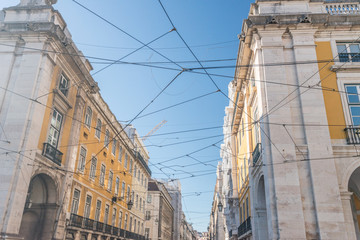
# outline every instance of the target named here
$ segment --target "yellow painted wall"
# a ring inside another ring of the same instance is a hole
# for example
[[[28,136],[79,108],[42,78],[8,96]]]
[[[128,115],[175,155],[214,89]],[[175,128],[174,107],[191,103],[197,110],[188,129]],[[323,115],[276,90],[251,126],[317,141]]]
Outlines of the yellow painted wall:
[[[321,87],[326,89],[330,88],[336,91],[322,91],[324,99],[328,123],[324,123],[322,124],[335,125],[341,125],[339,126],[329,126],[330,135],[331,139],[345,139],[345,134],[344,129],[346,124],[341,100],[340,93],[336,92],[338,90],[336,73],[330,70],[331,66],[335,64],[333,62],[329,63],[325,62],[326,63],[318,63],[319,69],[321,69],[319,73],[321,80]],[[316,42],[316,52],[318,61],[326,61],[334,57],[332,53],[330,42]],[[311,91],[316,91],[315,89]]]
[[[108,122],[96,112],[96,110],[91,104],[90,106],[93,112],[91,123],[91,127],[89,128],[84,124],[81,125],[79,145],[78,148],[78,154],[75,165],[75,170],[74,179],[80,182],[81,188],[81,199],[80,201],[78,215],[83,216],[84,212],[86,196],[87,193],[91,193],[92,198],[90,218],[95,219],[96,202],[98,198],[102,203],[101,208],[100,221],[104,222],[105,203],[110,203],[108,224],[111,224],[112,214],[112,210],[115,206],[117,210],[115,226],[118,226],[119,214],[120,209],[123,213],[122,221],[124,222],[124,218],[125,214],[128,214],[126,198],[128,185],[132,191],[132,174],[129,173],[129,164],[131,156],[126,147],[122,145],[123,149],[122,154],[122,159],[121,164],[118,160],[119,156],[119,141],[117,141],[116,148],[116,155],[112,155],[112,143],[111,141],[108,147],[103,149],[106,129],[110,130],[110,139],[117,134],[110,128],[110,127]],[[125,181],[125,197],[124,201],[118,201],[112,205],[111,199],[115,194],[116,177],[120,177],[120,183],[118,196],[121,195],[122,182]],[[81,146],[84,146],[87,150],[86,161],[84,173],[78,172],[78,164]],[[91,156],[98,154],[97,156],[96,176],[94,180],[90,180]],[[95,135],[95,127],[98,118],[100,118],[102,122],[101,136],[99,140]],[[106,165],[105,180],[104,186],[100,186],[100,172],[101,164]],[[110,169],[113,173],[112,190],[108,192],[108,182]],[[128,153],[128,165],[126,169],[124,167],[125,153]],[[86,110],[88,105],[85,105],[82,122],[84,122]],[[72,203],[72,197],[67,210],[70,212]],[[74,191],[74,188],[77,184],[73,187],[71,195]],[[106,156],[103,155],[105,151]]]

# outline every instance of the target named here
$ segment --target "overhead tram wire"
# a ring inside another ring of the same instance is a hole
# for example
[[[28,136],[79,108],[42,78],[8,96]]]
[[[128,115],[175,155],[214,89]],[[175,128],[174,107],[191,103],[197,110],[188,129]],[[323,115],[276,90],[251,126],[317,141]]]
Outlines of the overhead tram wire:
[[[170,30],[160,36],[156,38],[144,45],[139,48],[138,48],[131,52],[120,58],[114,62],[111,63],[104,67],[92,74],[92,76],[93,76],[106,69],[119,62],[125,58],[135,53],[143,48],[160,39],[168,34],[174,30]]]
[[[180,71],[184,69],[177,63],[173,61],[158,51],[151,47],[147,45],[143,42],[138,39],[116,25],[98,14],[85,6],[77,1],[75,0],[71,0],[75,3],[84,9],[91,13],[105,22],[123,33],[124,34],[141,44],[145,46],[165,59],[171,62],[178,67],[181,68]]]

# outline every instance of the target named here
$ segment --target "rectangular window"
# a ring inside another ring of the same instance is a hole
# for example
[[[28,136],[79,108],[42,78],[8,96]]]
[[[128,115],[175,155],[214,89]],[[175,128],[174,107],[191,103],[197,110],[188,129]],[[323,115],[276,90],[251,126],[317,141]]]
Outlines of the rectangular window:
[[[59,84],[59,90],[64,94],[62,95],[67,96],[69,87],[69,80],[62,74],[61,73]]]
[[[256,122],[254,127],[255,127],[254,136],[255,144],[260,143],[260,123],[258,122]],[[253,114],[254,116],[254,121],[258,121],[259,119],[258,111],[257,107],[256,107]]]
[[[112,221],[112,226],[115,226],[116,222],[116,208],[113,208]]]
[[[132,220],[133,220],[132,216],[130,216],[129,223],[129,230],[131,233],[132,229]]]
[[[90,171],[90,179],[93,180],[94,180],[96,175],[95,176],[96,172],[97,160],[95,157],[92,157]]]
[[[123,150],[122,146],[119,146],[119,157],[118,158],[119,162],[122,162],[122,150]]]
[[[83,147],[81,145],[80,152],[80,153],[78,165],[78,170],[81,172],[83,172],[85,168],[85,162],[87,150]]]
[[[119,191],[119,187],[120,181],[119,177],[116,177],[115,191],[114,189],[115,196],[118,196]]]
[[[143,200],[143,213],[145,210],[145,200]]]
[[[141,212],[142,206],[142,198],[140,196],[139,205],[140,203],[139,209]]]
[[[149,230],[149,228],[145,228],[145,239],[149,239],[150,228]]]
[[[128,185],[127,190],[127,202],[130,201],[130,188]]]
[[[129,166],[129,172],[132,173],[133,169],[133,161],[131,158]]]
[[[116,149],[117,143],[116,139],[113,139],[112,146],[112,153],[115,157],[116,153]]]
[[[90,128],[91,127],[92,111],[90,107],[88,106],[86,110],[85,119],[85,125]]]
[[[144,176],[145,175],[141,174],[141,185],[143,185],[143,182]]]
[[[97,121],[95,131],[95,135],[99,140],[101,136],[101,133],[102,123],[100,119],[97,119]]]
[[[338,43],[337,46],[338,54],[340,62],[360,62],[360,52],[359,43]]]
[[[99,200],[97,200],[96,206],[95,217],[95,221],[99,221],[100,217],[101,205],[101,201]]]
[[[246,216],[249,217],[249,205],[248,198],[246,198]]]
[[[129,215],[125,214],[124,225],[124,230],[127,230],[127,226],[128,216]]]
[[[124,199],[125,195],[125,182],[122,182],[121,196],[122,199]]]
[[[146,211],[145,218],[146,220],[150,220],[151,216],[150,218],[150,211]]]
[[[112,186],[113,176],[113,172],[111,171],[109,171],[108,187],[108,191],[112,192],[110,191],[112,191]]]
[[[105,205],[104,220],[104,224],[107,224],[108,223],[109,211],[109,205],[107,204]]]
[[[243,221],[242,208],[241,204],[240,206],[240,223],[244,222]]]
[[[105,134],[104,145],[107,149],[108,148],[109,142],[109,137],[110,139],[109,134],[110,134],[108,129],[107,131],[106,129]]]
[[[136,178],[137,168],[136,164],[134,164],[134,178]]]
[[[52,115],[51,121],[48,138],[48,143],[52,145],[53,147],[57,148],[58,144],[61,127],[63,116],[58,111],[54,109]]]
[[[360,101],[359,97],[360,91],[360,85],[345,85],[346,92],[349,109],[352,121],[352,124],[355,126],[359,126],[360,124]]]
[[[85,218],[89,218],[90,217],[91,205],[92,198],[89,194],[88,196],[87,194],[86,199],[84,212],[84,216]]]
[[[128,162],[128,154],[126,153],[125,155],[124,168],[127,168]]]
[[[136,210],[138,207],[138,195],[136,195],[135,204]]]
[[[100,185],[103,186],[104,186],[105,174],[106,169],[105,165],[101,165],[100,179],[99,182],[100,180]]]
[[[79,205],[80,191],[76,189],[74,191],[72,203],[71,213],[76,214],[77,214]]]
[[[122,226],[122,213],[120,210],[119,214],[119,218],[118,227],[121,228]]]
[[[152,197],[149,193],[147,197],[147,202],[150,203],[151,203],[152,199]]]

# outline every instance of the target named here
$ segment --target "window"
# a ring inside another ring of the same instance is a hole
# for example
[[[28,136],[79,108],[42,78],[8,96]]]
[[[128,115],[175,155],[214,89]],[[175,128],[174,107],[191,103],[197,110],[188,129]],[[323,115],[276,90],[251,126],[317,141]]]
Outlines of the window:
[[[91,127],[92,111],[90,107],[88,106],[86,111],[85,118],[85,125],[90,128]]]
[[[109,171],[108,187],[108,191],[112,192],[110,191],[112,191],[112,186],[113,176],[113,172],[111,171]]]
[[[102,123],[100,119],[97,119],[97,121],[95,131],[95,136],[99,139],[100,139],[101,133],[101,131]]]
[[[125,155],[124,168],[127,168],[128,162],[128,154],[126,153]]]
[[[78,170],[82,172],[84,171],[85,166],[85,162],[87,150],[83,147],[81,145],[80,152],[80,153],[78,165]]]
[[[92,198],[89,194],[88,196],[87,194],[86,199],[84,212],[84,216],[85,218],[89,218],[90,217],[91,205]]]
[[[339,43],[337,44],[338,54],[340,62],[360,62],[360,52],[359,43]]]
[[[119,186],[120,182],[118,181],[120,181],[119,177],[116,177],[116,181],[115,188],[114,193],[115,191],[115,196],[118,196],[119,190]]]
[[[148,239],[149,237],[150,229],[149,228],[145,228],[145,239]]]
[[[143,213],[145,210],[145,200],[143,200]]]
[[[150,218],[150,211],[146,211],[145,218],[146,220],[150,220],[151,216]]]
[[[105,206],[104,220],[104,224],[107,224],[108,223],[109,211],[109,206],[107,203]]]
[[[50,127],[49,131],[48,142],[50,144],[54,147],[57,148],[58,144],[61,127],[63,116],[58,111],[54,109],[52,115]]]
[[[243,221],[243,216],[242,213],[243,215],[242,211],[242,207],[240,204],[240,223],[244,222]]]
[[[138,208],[138,202],[139,198],[138,200],[138,195],[137,193],[135,203],[135,207]]]
[[[145,175],[141,174],[141,185],[143,185],[143,182],[144,176]]]
[[[76,189],[74,191],[72,203],[71,213],[76,214],[77,214],[79,205],[80,191]]]
[[[139,205],[140,203],[139,209],[141,212],[142,206],[142,198],[140,196],[140,198]]]
[[[95,217],[95,221],[99,221],[100,217],[101,205],[101,201],[99,200],[97,200],[96,206]]]
[[[124,225],[124,230],[127,230],[127,226],[128,216],[129,215],[125,214]]]
[[[137,174],[138,180],[139,182],[140,180],[140,170],[138,170],[138,176]]]
[[[136,230],[137,222],[135,218],[134,221],[134,231],[133,231],[135,234]]]
[[[259,122],[256,122],[255,125],[254,137],[255,143],[256,144],[260,142],[260,131]],[[254,111],[254,121],[258,121],[259,119],[257,106]]]
[[[243,208],[242,206],[243,212],[243,221],[247,220],[246,219],[246,215],[244,214],[246,213],[245,210],[246,212],[245,206],[245,202],[243,202]]]
[[[246,216],[249,217],[249,205],[248,198],[246,198]]]
[[[116,208],[113,208],[112,221],[112,226],[115,226],[116,220]]]
[[[144,187],[147,187],[147,178],[145,178],[144,185]]]
[[[134,164],[134,178],[136,178],[137,168],[136,164]]]
[[[106,130],[105,133],[104,145],[107,149],[108,148],[109,142],[109,133],[110,135],[109,130]]]
[[[131,196],[131,200],[134,204],[134,201],[135,195],[133,190]]]
[[[130,216],[129,225],[129,229],[130,233],[132,230],[132,218],[133,220],[132,216]]]
[[[351,115],[352,123],[355,126],[359,126],[360,124],[360,101],[359,97],[360,91],[360,85],[345,85],[345,87],[347,95],[347,99],[349,107],[350,115]]]
[[[94,157],[92,157],[90,171],[90,179],[94,180],[95,179],[96,169],[97,163],[97,159]]]
[[[61,73],[59,84],[59,90],[64,94],[62,95],[67,96],[69,87],[69,80],[62,74]]]
[[[105,165],[101,165],[100,180],[100,185],[103,186],[104,186],[105,174],[106,169]]]
[[[130,188],[128,185],[127,192],[127,201],[130,201]]]
[[[123,227],[122,226],[122,213],[120,210],[119,215],[118,229],[119,228]]]
[[[129,166],[129,172],[132,173],[133,169],[133,161],[131,158]]]
[[[116,153],[116,147],[117,143],[116,139],[113,139],[112,146],[112,153],[115,157]]]
[[[121,196],[121,198],[123,198],[124,200],[125,194],[125,182],[122,182]]]
[[[244,135],[244,127],[245,129],[244,124],[244,120],[243,118],[242,125],[242,138]]]
[[[152,199],[151,195],[149,193],[147,197],[147,202],[150,203],[151,203]]]
[[[122,146],[119,146],[119,157],[118,158],[119,162],[122,162],[122,150],[123,150]]]

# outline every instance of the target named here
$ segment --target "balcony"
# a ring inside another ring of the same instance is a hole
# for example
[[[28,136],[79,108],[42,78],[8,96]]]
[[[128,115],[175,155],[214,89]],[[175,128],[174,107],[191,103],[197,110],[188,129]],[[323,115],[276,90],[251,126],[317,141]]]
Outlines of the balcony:
[[[48,158],[58,165],[61,166],[62,157],[63,153],[56,149],[55,147],[48,143],[44,143],[43,146],[43,150],[42,155]]]
[[[134,152],[135,156],[140,162],[150,175],[151,175],[151,171],[144,159],[140,153],[141,152],[135,151]]]
[[[325,7],[326,10],[328,14],[333,15],[356,15],[360,13],[359,5],[354,3],[340,3],[338,2],[343,2],[338,0],[336,1],[328,1],[331,2],[336,2],[338,3],[327,4]]]
[[[71,214],[70,219],[70,226],[72,226],[82,228],[83,218],[84,217],[75,214]]]
[[[349,127],[344,129],[346,135],[346,139],[348,144],[360,144],[360,127]]]
[[[245,234],[250,231],[251,231],[252,227],[251,229],[251,217],[248,217],[238,228],[238,235],[239,237]]]
[[[70,221],[68,227],[74,227],[84,229],[80,231],[88,230],[91,231],[95,234],[101,235],[101,233],[105,233],[111,235],[111,237],[115,238],[120,237],[128,239],[141,240],[145,240],[145,237],[136,233],[127,231],[123,229],[115,227],[111,225],[105,224],[101,222],[97,221],[74,214],[70,214]]]
[[[255,166],[259,159],[260,159],[261,153],[261,143],[257,143],[257,144],[253,152],[252,151],[253,165]]]
[[[339,53],[339,58],[340,62],[360,62],[360,53]]]

